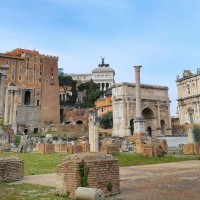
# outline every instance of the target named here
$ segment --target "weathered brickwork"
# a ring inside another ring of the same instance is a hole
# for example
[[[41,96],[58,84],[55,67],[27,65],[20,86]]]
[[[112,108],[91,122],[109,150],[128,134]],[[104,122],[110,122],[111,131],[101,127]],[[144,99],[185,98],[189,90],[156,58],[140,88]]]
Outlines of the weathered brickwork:
[[[99,153],[83,153],[79,154],[74,154],[67,157],[57,166],[57,189],[59,194],[65,194],[70,191],[70,197],[74,197],[75,191],[77,187],[81,187],[81,180],[79,164],[83,161],[85,166],[89,168],[87,179],[88,183],[88,187],[93,188],[98,188],[103,190],[105,194],[116,194],[120,193],[119,170],[119,162],[110,155],[106,155]],[[112,184],[112,189],[110,193],[108,190],[108,184]]]
[[[164,155],[164,152],[161,146],[154,144],[152,145],[145,145],[144,150],[144,156],[147,157],[159,157]]]
[[[74,125],[70,124],[66,125],[60,124],[48,124],[44,125],[43,123],[42,129],[43,133],[47,133],[52,131],[56,132],[56,135],[60,136],[64,136],[70,138],[77,138],[79,137],[88,135],[88,125],[82,124],[78,124]]]
[[[87,143],[81,142],[83,143],[73,144],[67,144],[67,153],[70,154],[74,154],[79,153],[88,152],[90,151],[90,147],[89,143]]]
[[[82,122],[84,124],[88,124],[88,109],[79,109],[73,108],[75,109],[64,108],[65,119],[67,123],[78,123]]]
[[[43,154],[48,154],[55,153],[55,148],[54,144],[48,143],[43,143],[41,144],[36,144],[36,148],[38,152],[38,153]]]
[[[120,147],[118,145],[114,144],[104,144],[106,145],[102,145],[100,148],[100,152],[106,154],[110,154],[115,155],[120,153]]]
[[[24,163],[22,159],[15,157],[6,157],[4,158],[0,158],[0,182],[10,182],[15,181],[22,180],[22,179],[24,175]]]
[[[191,155],[195,154],[195,155],[200,153],[200,145],[196,144],[183,144],[182,146],[183,154],[190,155],[188,154],[193,154]]]
[[[62,143],[60,144],[55,144],[55,150],[56,152],[65,151],[67,150],[67,144]]]

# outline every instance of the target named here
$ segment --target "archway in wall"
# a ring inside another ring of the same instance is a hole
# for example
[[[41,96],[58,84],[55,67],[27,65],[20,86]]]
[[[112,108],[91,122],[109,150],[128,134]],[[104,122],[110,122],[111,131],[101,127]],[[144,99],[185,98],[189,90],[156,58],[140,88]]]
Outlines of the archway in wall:
[[[31,92],[30,91],[26,91],[25,93],[24,100],[24,105],[30,105]]]
[[[130,132],[132,136],[134,132],[134,119],[131,119],[130,122]]]
[[[38,133],[38,128],[34,128],[34,134]]]
[[[153,112],[150,108],[146,108],[142,111],[142,115],[145,120],[145,124],[146,130],[149,136],[152,137],[152,130],[155,129],[155,125],[154,123],[155,117]]]
[[[83,121],[79,120],[75,122],[77,123],[75,124],[83,124]]]
[[[151,127],[149,127],[147,128],[148,134],[151,138],[152,136],[152,131]]]
[[[28,129],[25,129],[24,132],[26,136],[28,133]]]
[[[143,119],[147,119],[154,118],[154,114],[152,110],[149,108],[145,108],[142,112],[142,116],[145,118]]]
[[[164,120],[161,120],[160,125],[161,123],[161,135],[165,135],[165,129],[166,125],[165,127],[166,124]]]

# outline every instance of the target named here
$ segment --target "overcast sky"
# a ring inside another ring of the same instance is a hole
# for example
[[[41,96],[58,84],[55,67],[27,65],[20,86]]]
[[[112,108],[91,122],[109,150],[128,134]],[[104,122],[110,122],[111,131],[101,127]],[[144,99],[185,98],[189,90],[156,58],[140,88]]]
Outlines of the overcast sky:
[[[141,82],[145,84],[168,86],[171,103],[171,114],[175,116],[177,104],[177,91],[175,79],[177,75],[182,75],[184,69],[190,69],[194,74],[200,66],[200,0],[6,0],[1,1],[0,22],[0,52],[10,51],[15,48],[22,48],[35,49],[44,54],[59,56],[59,67],[64,69],[64,73],[90,73],[92,69],[96,68],[101,61],[101,56],[105,57],[105,63],[107,63],[116,71],[115,82],[135,82],[133,65],[142,65],[141,74]]]

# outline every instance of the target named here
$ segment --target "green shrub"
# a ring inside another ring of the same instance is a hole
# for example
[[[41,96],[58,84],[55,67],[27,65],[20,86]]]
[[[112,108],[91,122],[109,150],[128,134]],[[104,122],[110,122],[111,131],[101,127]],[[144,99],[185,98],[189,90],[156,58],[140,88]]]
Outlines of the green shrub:
[[[193,129],[194,139],[196,143],[200,144],[200,126],[194,125]]]
[[[21,136],[20,135],[16,135],[15,138],[15,143],[17,147],[19,145],[21,140]]]

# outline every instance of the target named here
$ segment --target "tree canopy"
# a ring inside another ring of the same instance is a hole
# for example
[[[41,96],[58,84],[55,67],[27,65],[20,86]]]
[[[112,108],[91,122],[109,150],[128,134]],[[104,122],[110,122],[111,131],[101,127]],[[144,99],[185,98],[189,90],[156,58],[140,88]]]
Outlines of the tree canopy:
[[[95,102],[102,94],[102,93],[99,88],[99,85],[93,82],[92,78],[89,82],[82,83],[77,87],[79,91],[84,92],[85,92],[85,96],[84,96],[82,105],[86,107],[93,107]]]
[[[66,100],[63,100],[59,103],[62,105],[70,105],[74,106],[76,104],[76,100],[78,95],[76,87],[77,83],[77,81],[73,80],[71,76],[66,76],[60,75],[59,78],[59,86],[63,88],[64,92],[67,93],[67,92],[70,88],[70,90],[72,94],[71,96],[70,94]]]
[[[109,129],[113,127],[113,115],[112,111],[107,111],[109,112],[106,112],[103,116],[99,118],[100,127],[107,129]]]

